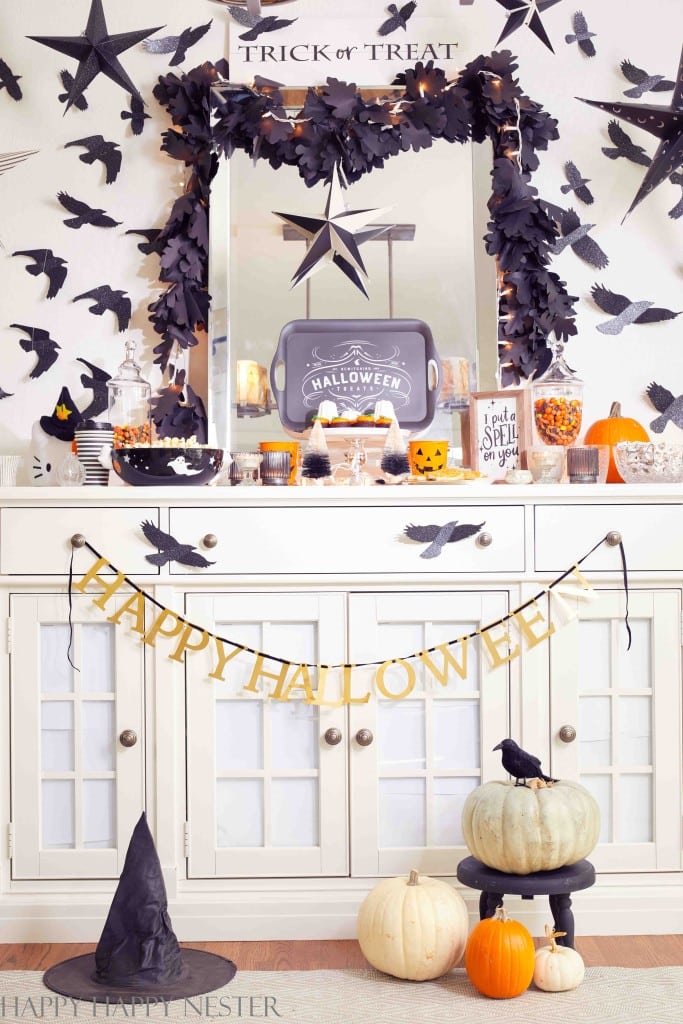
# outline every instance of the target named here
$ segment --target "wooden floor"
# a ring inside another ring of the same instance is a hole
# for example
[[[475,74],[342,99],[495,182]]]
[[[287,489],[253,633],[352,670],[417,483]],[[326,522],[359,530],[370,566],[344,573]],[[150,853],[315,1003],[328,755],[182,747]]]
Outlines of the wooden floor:
[[[187,945],[221,954],[235,961],[241,971],[258,970],[303,970],[336,969],[357,967],[364,968],[368,965],[355,941],[317,941],[222,942],[188,943]],[[664,936],[585,937],[577,940],[577,948],[583,957],[587,966],[614,966],[637,967],[683,966],[683,935]],[[43,970],[64,959],[93,951],[95,944],[0,944],[0,970]]]

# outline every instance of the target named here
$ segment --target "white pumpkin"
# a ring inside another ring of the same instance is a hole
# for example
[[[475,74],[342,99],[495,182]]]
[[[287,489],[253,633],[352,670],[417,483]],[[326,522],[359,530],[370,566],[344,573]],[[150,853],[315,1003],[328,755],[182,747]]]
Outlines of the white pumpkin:
[[[468,913],[462,896],[449,884],[411,871],[410,877],[392,878],[381,881],[368,895],[359,909],[358,920],[358,938],[361,949],[368,961],[378,970],[396,977],[416,981],[430,980],[440,977],[456,965],[464,954],[468,933]]]
[[[465,802],[462,815],[462,829],[466,844],[472,855],[488,866],[504,872],[523,875],[539,871],[552,870],[578,862],[593,850],[599,837],[600,825],[599,807],[593,797],[582,785],[569,781],[561,781],[544,788],[517,786],[508,781],[493,781],[478,787],[470,793]]]
[[[563,932],[557,932],[546,925],[545,930],[546,936],[551,942],[550,946],[540,948],[536,951],[533,980],[537,987],[548,992],[558,992],[572,990],[579,986],[583,980],[585,972],[585,965],[579,953],[571,948],[557,945],[556,938],[567,934]]]

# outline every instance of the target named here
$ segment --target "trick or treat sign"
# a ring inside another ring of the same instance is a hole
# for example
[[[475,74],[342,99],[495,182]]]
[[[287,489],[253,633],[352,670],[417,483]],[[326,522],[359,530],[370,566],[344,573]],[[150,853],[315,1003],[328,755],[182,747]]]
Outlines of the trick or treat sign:
[[[323,400],[334,401],[340,411],[347,409],[359,413],[371,411],[378,400],[390,400],[402,427],[415,430],[428,426],[433,417],[440,384],[438,359],[430,330],[424,322],[411,320],[321,321],[292,321],[283,329],[271,371],[271,383],[283,424],[290,430],[301,431],[309,424]],[[284,387],[278,386],[279,366],[284,374]]]
[[[359,7],[345,12],[345,18],[323,17],[312,10],[313,5],[279,6],[264,8],[262,14],[252,16],[253,26],[246,24],[246,11],[235,9],[240,21],[231,18],[229,25],[231,81],[248,83],[257,75],[268,77],[289,86],[323,85],[329,75],[368,85],[390,84],[398,72],[417,63],[431,61],[444,70],[449,78],[457,74],[461,39],[468,26],[459,9],[443,13],[443,6],[439,17],[421,10],[422,4],[406,4],[404,0],[398,0],[395,16],[386,4],[376,5],[371,17]],[[423,3],[434,12],[439,5]]]

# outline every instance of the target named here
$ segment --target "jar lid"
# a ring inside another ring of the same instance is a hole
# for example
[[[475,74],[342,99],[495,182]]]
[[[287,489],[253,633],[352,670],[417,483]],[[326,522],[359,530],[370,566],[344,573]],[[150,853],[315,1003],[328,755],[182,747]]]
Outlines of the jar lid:
[[[111,389],[123,384],[136,384],[150,387],[149,383],[141,376],[140,367],[134,360],[134,355],[136,344],[132,339],[128,339],[125,343],[125,358],[122,364],[118,368],[116,376],[111,378],[107,383],[107,387]]]
[[[564,384],[582,385],[583,381],[578,376],[567,364],[563,356],[565,345],[564,341],[553,340],[550,344],[553,355],[552,360],[547,370],[539,377],[534,379],[533,385]]]

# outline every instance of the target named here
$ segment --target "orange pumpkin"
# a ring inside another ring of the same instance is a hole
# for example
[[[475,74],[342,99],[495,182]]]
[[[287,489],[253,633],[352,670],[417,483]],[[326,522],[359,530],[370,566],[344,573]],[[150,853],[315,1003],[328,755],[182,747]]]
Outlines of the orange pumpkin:
[[[589,427],[584,440],[585,444],[601,444],[610,446],[610,458],[607,479],[607,483],[617,483],[624,482],[616,466],[614,458],[614,446],[621,441],[650,441],[649,435],[646,430],[637,420],[621,416],[621,407],[619,402],[612,402],[608,418],[597,421]]]
[[[508,918],[504,906],[499,906],[493,917],[481,920],[475,927],[469,937],[465,953],[465,966],[468,977],[476,989],[484,995],[494,998],[513,998],[524,992],[531,983],[535,964],[535,948],[531,933],[520,923]]]

